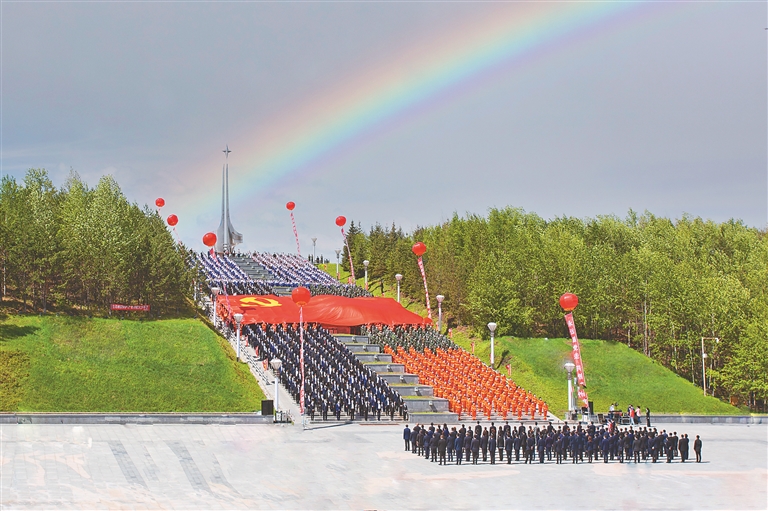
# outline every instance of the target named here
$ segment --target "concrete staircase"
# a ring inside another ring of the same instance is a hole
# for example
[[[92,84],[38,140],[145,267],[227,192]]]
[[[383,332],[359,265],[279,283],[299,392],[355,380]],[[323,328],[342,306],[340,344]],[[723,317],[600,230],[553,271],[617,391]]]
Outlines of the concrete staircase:
[[[338,334],[334,337],[345,345],[364,365],[384,380],[397,392],[402,396],[408,408],[409,421],[423,422],[456,423],[458,414],[449,411],[447,399],[435,397],[432,386],[419,384],[419,377],[414,374],[406,373],[403,364],[392,363],[392,355],[381,353],[379,345],[369,343],[368,336],[342,335]]]

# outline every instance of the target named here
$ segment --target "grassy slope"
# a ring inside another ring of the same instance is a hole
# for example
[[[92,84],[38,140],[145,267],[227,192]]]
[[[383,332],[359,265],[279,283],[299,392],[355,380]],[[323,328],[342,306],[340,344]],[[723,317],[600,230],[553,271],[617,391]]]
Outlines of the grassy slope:
[[[704,397],[701,389],[650,359],[620,343],[595,340],[580,340],[584,362],[587,390],[597,412],[606,411],[612,402],[617,402],[624,411],[629,404],[650,408],[652,413],[741,414],[739,409],[712,397]],[[567,406],[567,376],[561,365],[570,358],[571,348],[569,339],[521,339],[506,337],[496,340],[495,349],[496,368],[506,374],[505,365],[512,362],[512,378],[515,382],[544,399],[558,416],[562,416]],[[490,356],[490,342],[474,339],[476,343],[475,354],[488,364]],[[456,333],[453,340],[467,350],[471,350],[471,339],[463,333]]]
[[[196,319],[177,319],[147,322],[63,317],[8,316],[0,321],[0,411],[84,411],[105,412],[254,411],[259,409],[263,394],[245,364],[237,364],[231,346]]]

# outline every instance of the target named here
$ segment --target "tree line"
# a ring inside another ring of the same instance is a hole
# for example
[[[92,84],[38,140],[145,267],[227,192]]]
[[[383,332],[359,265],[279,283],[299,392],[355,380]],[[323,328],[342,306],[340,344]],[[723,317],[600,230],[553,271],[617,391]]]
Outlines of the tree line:
[[[395,226],[375,225],[367,232],[353,222],[349,230],[349,242],[355,268],[362,268],[362,260],[369,259],[369,279],[393,283],[395,273],[403,274],[402,291],[412,297],[423,297],[424,289],[411,245],[421,240],[429,247],[424,257],[430,295],[444,294],[443,310],[449,326],[468,325],[478,334],[488,338],[487,322],[497,322],[497,334],[524,337],[568,337],[558,298],[567,291],[578,295],[580,302],[574,314],[580,337],[622,342],[661,363],[683,377],[722,398],[734,397],[754,408],[763,408],[768,395],[768,237],[765,232],[735,220],[718,223],[688,216],[675,220],[630,211],[625,220],[611,215],[585,219],[564,217],[547,220],[517,208],[491,209],[487,215],[456,215],[441,225],[421,227],[407,234]],[[702,359],[707,368],[707,383],[702,382]],[[707,356],[702,358],[702,337]]]
[[[94,188],[90,188],[73,170],[61,188],[55,188],[45,169],[29,169],[21,183],[6,175],[0,183],[0,260],[2,264],[2,298],[18,300],[21,312],[46,312],[52,309],[93,314],[105,314],[111,303],[134,304],[150,304],[155,313],[174,311],[185,306],[185,296],[190,288],[191,274],[184,259],[186,251],[174,241],[163,220],[154,210],[129,203],[112,176],[103,176]]]

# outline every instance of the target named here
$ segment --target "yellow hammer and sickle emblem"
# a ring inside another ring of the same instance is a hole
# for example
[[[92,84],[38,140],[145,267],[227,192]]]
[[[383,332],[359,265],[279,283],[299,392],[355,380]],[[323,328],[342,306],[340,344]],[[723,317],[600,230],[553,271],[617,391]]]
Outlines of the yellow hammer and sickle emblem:
[[[264,298],[248,297],[240,300],[241,305],[253,305],[261,307],[278,307],[283,305],[277,301],[270,298]]]

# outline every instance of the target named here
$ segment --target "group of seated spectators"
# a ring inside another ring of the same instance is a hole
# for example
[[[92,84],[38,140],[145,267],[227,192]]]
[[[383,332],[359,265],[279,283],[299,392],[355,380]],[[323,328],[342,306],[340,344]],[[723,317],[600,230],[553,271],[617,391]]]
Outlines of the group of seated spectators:
[[[269,273],[269,278],[265,280],[254,280],[232,259],[226,255],[213,256],[205,252],[196,256],[196,260],[203,272],[209,287],[218,287],[226,294],[246,294],[261,295],[276,294],[300,286],[306,286],[313,296],[320,295],[332,295],[349,297],[372,296],[369,292],[353,284],[342,284],[326,272],[320,270],[298,255],[286,254],[270,254],[254,252],[251,259]],[[238,254],[237,257],[248,257]]]
[[[394,350],[400,347],[406,350],[413,348],[420,352],[427,348],[433,351],[439,349],[446,350],[459,349],[459,347],[449,339],[432,328],[419,325],[399,325],[392,327],[385,325],[374,325],[361,326],[361,334],[369,336],[370,341],[383,346],[388,346]]]
[[[407,408],[401,396],[390,388],[386,382],[367,368],[341,343],[326,330],[317,325],[305,324],[304,331],[305,406],[306,412],[314,421],[316,413],[325,421],[330,414],[340,421],[342,413],[352,421],[356,417],[366,420],[372,419],[380,420],[382,413],[393,421],[395,414],[403,418],[407,412]],[[279,380],[295,401],[299,403],[301,384],[300,353],[300,334],[298,325],[280,325],[252,324],[243,327],[242,332],[249,344],[267,361],[278,358],[282,361]]]

